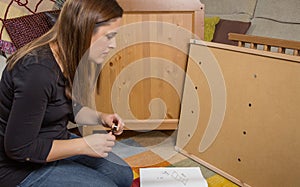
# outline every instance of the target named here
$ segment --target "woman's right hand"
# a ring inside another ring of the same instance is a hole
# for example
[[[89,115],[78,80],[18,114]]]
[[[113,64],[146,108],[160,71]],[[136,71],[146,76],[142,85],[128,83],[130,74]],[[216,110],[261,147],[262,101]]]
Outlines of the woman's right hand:
[[[105,134],[94,134],[84,137],[83,138],[86,144],[85,148],[81,151],[83,151],[83,154],[94,157],[107,157],[109,152],[113,151],[112,150],[112,148],[115,144],[116,137],[110,132],[111,133]]]

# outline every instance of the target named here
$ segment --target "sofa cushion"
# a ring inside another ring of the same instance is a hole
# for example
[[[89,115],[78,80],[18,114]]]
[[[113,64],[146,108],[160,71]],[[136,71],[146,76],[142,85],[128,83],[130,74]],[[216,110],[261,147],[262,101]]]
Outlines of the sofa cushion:
[[[253,17],[255,8],[257,1],[258,0],[242,0],[244,1],[238,0],[201,0],[201,1],[205,6],[205,12],[206,16],[210,16],[210,17],[214,16],[218,16],[222,19],[233,20],[249,22],[252,17]]]
[[[293,23],[295,24],[283,23],[282,23],[275,21],[262,18],[253,18],[251,26],[247,32],[247,34],[251,35],[267,37],[283,39],[287,40],[291,40],[300,41],[300,34],[299,36],[300,30],[300,22],[299,24]]]
[[[207,41],[212,41],[215,30],[215,26],[219,23],[220,18],[218,17],[205,17],[204,22],[204,40]]]
[[[49,20],[51,25],[53,26],[56,22],[59,16],[60,11],[59,10],[57,11],[53,11],[55,12],[51,11],[45,12],[46,15]]]
[[[271,0],[258,0],[254,16],[252,20],[252,24],[250,28],[246,34],[252,35],[268,37],[289,40],[293,40],[300,41],[300,34],[299,36],[300,28],[300,21],[299,16],[300,0],[287,0],[283,1]]]
[[[282,1],[274,0],[258,0],[256,8],[254,17],[257,18],[263,18],[276,21],[278,22],[287,23],[300,23],[299,15],[300,9],[299,11],[300,5],[300,1],[298,0],[286,0]]]
[[[17,49],[20,48],[26,44],[30,42],[44,34],[52,27],[52,23],[50,19],[45,13],[46,12],[40,12],[40,13],[9,19],[3,20],[4,26],[14,45]],[[57,14],[60,12],[57,10],[53,11],[47,11],[53,14]]]
[[[232,33],[245,34],[249,28],[251,24],[251,22],[245,22],[228,20],[220,19],[219,23],[216,26],[216,28],[213,39],[212,41],[214,42],[232,45],[237,45],[237,42],[235,41],[228,40],[228,33]]]

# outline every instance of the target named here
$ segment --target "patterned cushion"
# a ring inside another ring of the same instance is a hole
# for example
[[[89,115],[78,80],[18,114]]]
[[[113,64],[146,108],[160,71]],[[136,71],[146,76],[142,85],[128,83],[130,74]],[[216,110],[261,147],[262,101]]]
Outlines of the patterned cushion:
[[[9,54],[11,54],[16,51],[16,50],[15,46],[11,42],[3,40],[0,40],[0,48],[2,52]]]
[[[53,25],[51,21],[47,15],[43,12],[40,12],[35,14],[23,16],[21,17],[3,20],[4,26],[11,39],[11,40],[16,48],[18,49],[37,38],[46,33],[52,26]],[[46,11],[48,12],[55,15],[55,14],[59,14],[59,10],[55,10],[53,11]]]

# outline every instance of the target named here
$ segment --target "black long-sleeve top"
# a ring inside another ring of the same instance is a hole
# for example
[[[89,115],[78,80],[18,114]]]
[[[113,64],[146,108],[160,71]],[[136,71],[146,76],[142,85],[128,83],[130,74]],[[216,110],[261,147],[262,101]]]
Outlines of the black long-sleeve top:
[[[51,51],[49,45],[45,45],[35,50],[21,59],[10,72],[5,67],[0,84],[0,182],[1,186],[15,186],[21,182],[29,173],[44,164],[52,145],[53,140],[58,139],[68,139],[67,124],[69,120],[74,121],[72,102],[65,95],[65,79]]]

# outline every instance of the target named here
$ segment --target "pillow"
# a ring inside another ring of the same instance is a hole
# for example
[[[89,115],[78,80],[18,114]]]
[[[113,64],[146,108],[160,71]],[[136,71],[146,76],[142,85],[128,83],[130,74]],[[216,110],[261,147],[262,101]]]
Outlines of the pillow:
[[[21,17],[3,20],[3,23],[6,30],[11,39],[12,42],[17,49],[21,48],[22,47],[26,44],[30,42],[44,34],[53,26],[50,19],[49,18],[45,13],[46,12],[40,12],[35,14],[23,16]],[[52,11],[47,11],[53,14],[59,14],[59,10],[56,10]]]
[[[220,17],[205,17],[204,22],[204,40],[207,41],[212,41],[215,30],[215,28],[216,24],[220,21]]]
[[[55,24],[59,16],[60,11],[58,10],[59,11],[45,12],[45,13],[52,26]]]
[[[15,46],[11,42],[3,40],[0,40],[0,51],[5,53],[7,54],[11,54],[16,51],[16,50]]]
[[[229,20],[220,19],[219,23],[216,26],[216,27],[212,42],[213,41],[214,42],[232,45],[238,45],[238,41],[234,41],[228,40],[228,33],[232,33],[245,34],[249,28],[251,24],[251,22],[245,22]]]
[[[205,14],[208,15],[212,15],[222,17],[224,20],[223,16],[231,15],[233,16],[242,15],[248,18],[246,20],[250,20],[253,16],[255,10],[257,6],[257,1],[262,1],[260,0],[200,0],[205,6]]]

